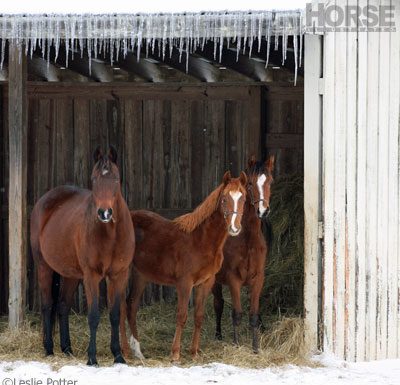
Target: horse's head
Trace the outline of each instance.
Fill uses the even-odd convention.
[[[117,154],[114,147],[110,146],[108,153],[104,156],[99,146],[94,153],[94,158],[95,164],[93,169],[91,178],[92,182],[92,191],[94,200],[96,207],[97,216],[100,221],[104,223],[109,223],[113,218],[113,210],[117,194],[120,190],[120,177],[118,168],[116,164]]]
[[[241,173],[239,178],[232,178],[230,172],[228,171],[224,174],[223,181],[223,189],[220,198],[220,208],[225,219],[229,234],[232,236],[237,236],[241,230],[241,221],[243,213],[244,205],[246,198],[246,188],[247,178],[244,172]]]
[[[270,204],[271,184],[273,180],[273,176],[272,175],[274,167],[274,156],[271,156],[264,162],[257,161],[253,155],[248,163],[248,167],[246,171],[248,176],[248,192],[251,203],[254,207],[259,218],[262,218],[268,216],[270,209]]]

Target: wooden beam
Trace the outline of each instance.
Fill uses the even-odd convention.
[[[174,68],[167,63],[160,62],[161,58],[157,60],[155,54],[147,58],[142,54],[139,61],[137,60],[137,56],[131,52],[127,54],[126,58],[121,60],[118,64],[119,66],[129,72],[133,72],[143,78],[150,82],[159,83],[171,82],[178,83],[194,83],[198,82],[198,79]]]
[[[45,79],[49,82],[69,81],[78,82],[85,82],[90,81],[89,77],[85,76],[70,69],[58,66],[52,63],[49,63],[44,59],[38,56],[34,55],[32,59],[28,59],[28,73],[36,77],[40,77]]]
[[[8,90],[9,122],[9,226],[9,328],[17,328],[21,323],[24,317],[25,299],[26,264],[27,224],[26,208],[27,184],[27,81],[27,62],[26,57],[17,46],[10,44],[9,55],[9,85]]]
[[[273,80],[272,71],[269,67],[265,69],[265,60],[258,58],[250,57],[241,53],[237,56],[236,48],[228,48],[224,45],[220,65],[227,67],[232,71],[235,71],[244,76],[251,79],[264,82],[269,82]],[[196,53],[210,60],[214,60],[214,43],[210,41],[205,45],[204,50],[197,50]],[[219,61],[219,48],[216,51],[216,61]]]
[[[189,74],[201,80],[201,81],[210,83],[217,82],[226,82],[237,81],[244,82],[255,81],[251,77],[236,71],[222,63],[222,65],[213,59],[213,54],[205,54],[202,50],[198,50],[193,54],[189,54],[188,66],[187,70]],[[175,46],[172,51],[171,58],[169,55],[169,49],[167,49],[167,53],[164,59],[165,63],[185,73],[186,73],[186,53],[183,53],[181,60],[179,60],[180,56],[179,51]]]

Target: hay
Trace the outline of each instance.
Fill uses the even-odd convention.
[[[202,350],[199,359],[193,360],[190,354],[190,345],[193,328],[193,311],[190,309],[188,322],[183,334],[181,365],[185,367],[193,365],[200,365],[217,362],[250,368],[260,368],[273,365],[294,364],[304,364],[313,365],[307,360],[306,351],[302,337],[303,333],[303,324],[300,318],[276,320],[265,333],[261,335],[261,344],[260,353],[256,355],[251,350],[251,334],[245,316],[240,327],[240,338],[241,346],[237,347],[232,344],[232,331],[230,315],[229,297],[226,297],[226,306],[223,317],[223,327],[224,341],[218,341],[214,339],[215,328],[211,297],[208,301],[201,341]],[[58,329],[54,336],[54,357],[45,357],[42,346],[41,327],[38,314],[28,314],[27,319],[19,331],[10,331],[7,327],[7,321],[5,317],[0,320],[0,360],[12,361],[17,360],[35,360],[49,363],[55,370],[64,365],[73,365],[87,362],[86,350],[89,338],[89,329],[85,315],[72,314],[70,318],[70,328],[74,358],[65,357],[60,351]],[[146,358],[143,362],[136,359],[127,360],[129,365],[142,365],[151,367],[162,366],[170,366],[170,351],[175,328],[175,305],[167,304],[155,304],[141,309],[139,313],[138,322],[142,351]],[[98,362],[102,366],[112,365],[112,355],[109,349],[110,337],[110,328],[107,314],[103,314],[100,322],[97,339]]]
[[[293,175],[277,177],[273,184],[270,204],[271,212],[269,219],[272,229],[272,247],[269,251],[265,275],[265,283],[263,293],[263,304],[262,313],[269,314],[301,315],[303,306],[304,228],[304,198],[303,176]]]

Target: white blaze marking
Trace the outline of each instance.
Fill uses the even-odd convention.
[[[102,175],[106,175],[108,172],[108,170],[107,169],[103,169],[102,171]]]
[[[259,176],[257,180],[257,185],[260,197],[258,198],[260,199],[259,206],[259,210],[260,216],[262,216],[266,210],[266,208],[264,205],[264,195],[263,186],[266,180],[266,176],[267,175],[263,174]]]
[[[136,340],[132,334],[129,341],[130,346],[135,357],[140,358],[138,359],[144,360],[145,358],[142,353],[140,348],[140,344],[139,341]]]
[[[235,191],[235,192],[230,191],[229,193],[231,196],[234,202],[234,207],[233,211],[236,212],[238,207],[238,201],[242,195],[243,194],[239,191]],[[238,230],[235,225],[235,222],[237,215],[236,213],[232,215],[231,222],[231,227],[234,232],[237,232]]]

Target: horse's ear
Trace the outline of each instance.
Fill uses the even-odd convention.
[[[116,163],[117,159],[117,152],[115,147],[111,145],[109,147],[108,158],[114,163]]]
[[[241,184],[245,187],[247,184],[247,177],[246,173],[242,171],[240,174],[239,181],[240,179]]]
[[[254,154],[253,154],[248,161],[248,169],[251,170],[252,168],[256,163],[256,158]]]
[[[272,173],[274,169],[275,156],[273,155],[272,155],[266,160],[265,165],[265,167],[268,172],[272,174]]]
[[[223,184],[226,185],[231,181],[231,175],[230,171],[226,171],[223,177]]]
[[[101,146],[99,146],[101,145],[97,146],[93,154],[93,158],[95,163],[96,163],[101,159],[103,155],[101,150]]]

